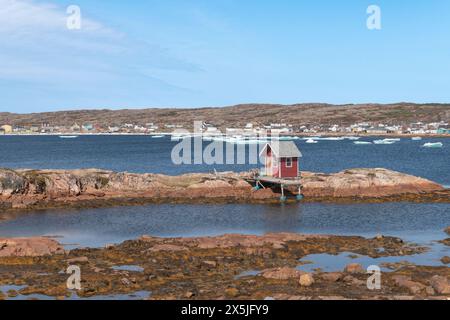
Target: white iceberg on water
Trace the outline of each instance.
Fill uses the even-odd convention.
[[[441,148],[443,147],[443,143],[441,142],[437,142],[435,143],[426,143],[422,146],[424,147],[431,148]]]

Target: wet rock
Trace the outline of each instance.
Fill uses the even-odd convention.
[[[306,287],[310,287],[314,282],[314,280],[313,276],[309,273],[305,273],[300,276],[299,281],[300,286]]]
[[[273,296],[274,297],[268,297],[272,299],[264,299],[267,300],[280,300],[289,301],[305,300],[309,300],[312,298],[304,296],[294,295],[283,293],[278,293]]]
[[[300,279],[304,272],[295,268],[300,258],[311,254],[349,252],[366,256],[377,256],[380,245],[387,249],[382,255],[396,256],[400,248],[407,254],[421,253],[423,248],[399,242],[395,238],[385,237],[382,241],[355,236],[308,235],[285,233],[259,236],[251,235],[227,235],[215,237],[165,238],[148,237],[147,240],[129,240],[109,248],[79,248],[64,256],[53,255],[36,258],[14,258],[0,259],[1,278],[2,283],[25,284],[28,288],[20,290],[20,294],[46,294],[52,297],[63,296],[67,291],[65,284],[65,268],[67,261],[71,258],[87,257],[90,266],[83,268],[82,288],[90,287],[89,291],[79,293],[81,297],[101,295],[133,293],[139,291],[151,291],[153,299],[163,299],[167,297],[175,297],[179,299],[190,299],[188,292],[195,294],[195,299],[227,299],[244,297],[248,299],[258,299],[283,293],[283,299],[315,299],[319,296],[327,297],[342,296],[358,299],[383,299],[398,295],[411,295],[408,290],[393,284],[392,276],[402,274],[428,286],[427,296],[438,299],[446,294],[429,295],[430,279],[433,275],[447,275],[445,266],[436,267],[426,266],[406,267],[385,275],[381,291],[374,292],[366,289],[365,285],[367,278],[367,274],[333,273],[310,273],[315,281],[309,289],[301,287]],[[144,272],[117,271],[108,267],[131,264],[142,266]],[[152,251],[148,250],[158,245],[172,245],[185,248],[185,250],[165,251]],[[235,276],[246,270],[251,271],[258,270],[259,275],[240,278]],[[248,255],[246,249],[250,249],[255,255]],[[268,255],[257,255],[261,251]],[[61,270],[61,274],[56,274],[56,270]],[[425,289],[418,294],[425,294]],[[209,268],[205,275],[205,267]],[[282,248],[276,250],[279,244]]]
[[[445,230],[444,228],[444,232],[448,234],[449,236],[450,234],[450,226],[448,226]]]
[[[280,268],[275,268],[263,270],[261,273],[262,277],[269,279],[285,280],[295,278],[299,279],[298,278],[304,273],[296,269],[287,267],[282,267]]]
[[[345,296],[339,296],[336,295],[332,296],[318,296],[317,298],[320,300],[334,300],[332,301],[337,300],[350,300],[350,299],[343,297]]]
[[[187,248],[182,246],[175,245],[169,244],[158,244],[149,249],[149,251],[155,252],[164,251],[174,252],[178,251],[182,251],[187,250]]]
[[[339,272],[332,272],[328,273],[324,273],[320,276],[323,280],[331,282],[336,282],[342,279],[343,278],[343,274]]]
[[[397,275],[392,277],[392,279],[397,286],[406,288],[407,289],[413,294],[417,294],[419,293],[426,288],[426,286],[418,282],[412,281],[410,277],[401,275]]]
[[[82,256],[84,257],[79,257],[73,258],[66,260],[68,264],[77,263],[84,263],[88,262],[88,257]]]
[[[390,298],[393,300],[398,300],[403,301],[410,300],[414,300],[415,298],[414,296],[402,295],[395,295]]]
[[[430,279],[430,283],[433,288],[437,294],[450,294],[450,285],[448,280],[447,277],[436,275]]]
[[[123,285],[128,286],[132,285],[131,284],[131,281],[130,280],[126,278],[122,278],[120,281]]]
[[[239,296],[239,291],[238,289],[233,287],[234,288],[228,288],[225,290],[225,294],[229,297],[235,298],[235,297]]]
[[[204,265],[209,268],[215,268],[217,266],[217,262],[213,261],[212,261],[207,260],[202,262],[203,264]]]
[[[445,256],[441,258],[441,262],[444,264],[450,264],[450,258],[449,256]]]
[[[7,297],[13,298],[18,296],[18,292],[15,290],[8,290],[7,295],[9,296]]]
[[[350,263],[352,264],[348,264],[344,269],[344,272],[352,274],[363,273],[365,272],[361,264],[357,263]]]
[[[435,295],[435,289],[434,291],[433,287],[429,286],[428,285],[425,289],[426,294],[429,295]]]
[[[360,280],[359,279],[349,275],[346,275],[342,280],[347,284],[353,286],[366,286],[366,281]]]

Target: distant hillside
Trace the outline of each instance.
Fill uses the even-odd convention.
[[[389,124],[396,124],[418,122],[450,121],[450,104],[416,104],[408,103],[386,104],[361,104],[337,105],[308,103],[310,104],[280,105],[276,104],[248,104],[225,107],[189,109],[139,109],[117,110],[83,110],[25,114],[5,113],[0,113],[0,124],[8,124],[28,126],[48,123],[53,126],[69,126],[74,124],[91,123],[102,125],[117,125],[126,123],[141,124],[152,122],[156,124],[182,124],[186,127],[191,127],[194,120],[200,120],[212,123],[219,127],[230,126],[241,126],[249,122],[261,123],[280,122],[297,125],[308,124],[337,124],[344,125],[364,121],[383,122]]]

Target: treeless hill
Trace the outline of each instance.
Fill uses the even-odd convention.
[[[286,105],[272,104],[246,104],[224,107],[195,108],[191,109],[171,108],[130,109],[118,110],[80,110],[24,114],[0,113],[0,124],[8,124],[28,126],[46,123],[52,125],[69,126],[75,123],[81,124],[87,122],[102,125],[117,125],[125,123],[139,124],[143,125],[150,122],[158,124],[182,124],[189,129],[195,120],[210,122],[220,127],[229,126],[242,126],[248,122],[265,123],[283,122],[296,125],[307,124],[338,124],[343,125],[363,121],[372,121],[396,124],[418,122],[450,121],[450,104],[419,104],[407,103],[385,104],[357,104],[337,105],[313,103]]]

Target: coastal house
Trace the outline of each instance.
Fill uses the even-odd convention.
[[[3,125],[0,127],[5,134],[7,134],[12,133],[13,129],[14,128],[10,125]]]
[[[265,166],[263,175],[265,176],[284,179],[295,179],[299,177],[299,160],[302,156],[301,152],[293,141],[272,141],[265,145],[260,153],[260,156],[264,161]]]

